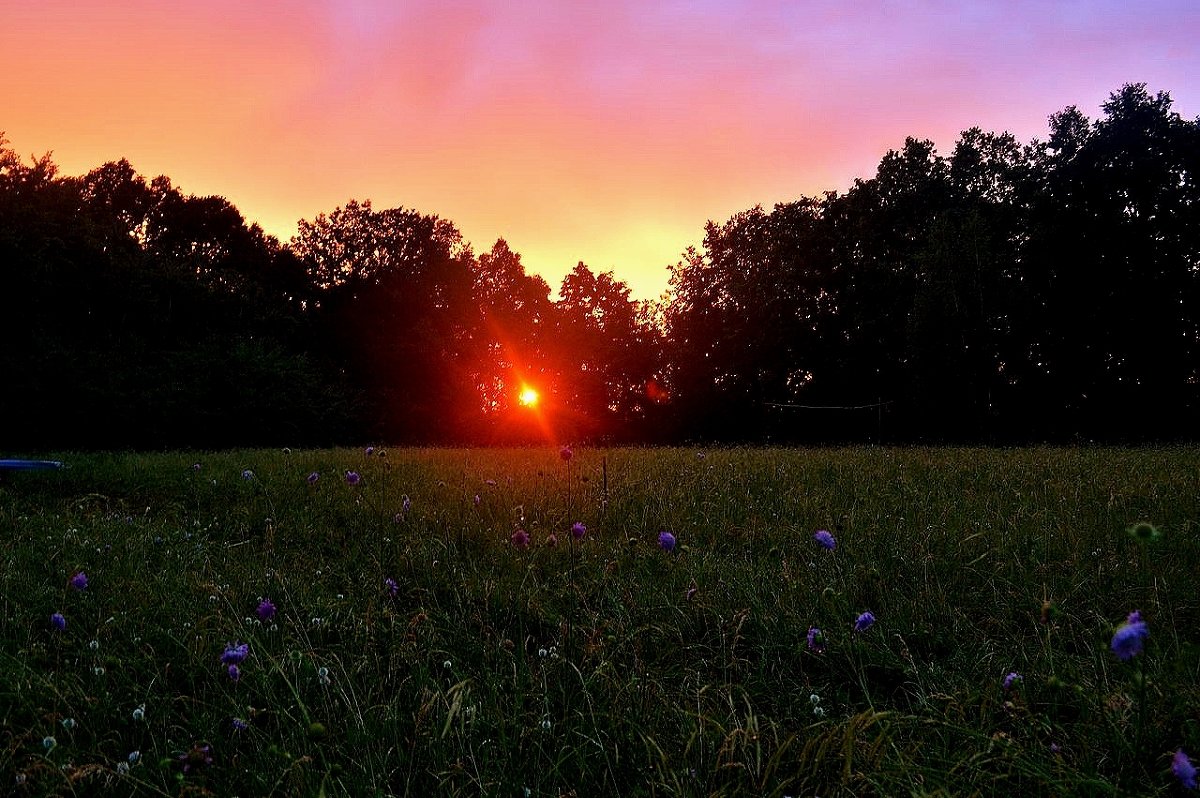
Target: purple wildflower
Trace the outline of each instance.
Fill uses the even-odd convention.
[[[195,473],[196,472],[200,471],[202,466],[200,462],[196,462],[192,465],[192,469]]]
[[[833,550],[836,546],[836,541],[832,534],[826,530],[818,530],[813,536],[814,540],[823,548],[827,550]]]
[[[1004,690],[1010,690],[1016,685],[1023,682],[1023,679],[1022,675],[1014,671],[1005,675],[1002,681],[1002,686]]]
[[[571,528],[571,536],[577,541],[582,539],[586,533],[586,526],[581,522],[575,522]]]
[[[179,755],[178,760],[182,766],[182,770],[184,774],[190,773],[192,770],[204,768],[213,765],[213,759],[211,755],[211,746],[206,743],[202,744],[198,743],[193,745],[191,749],[183,754]]]
[[[384,581],[385,592],[389,598],[394,598],[398,595],[399,587],[398,583],[392,578],[388,577]]]
[[[1172,772],[1179,780],[1182,787],[1189,790],[1196,789],[1197,785],[1196,777],[1197,773],[1196,767],[1192,764],[1187,755],[1182,749],[1178,749],[1174,755],[1172,761]]]
[[[1118,658],[1123,661],[1128,661],[1141,652],[1149,633],[1147,624],[1141,620],[1140,612],[1135,610],[1129,614],[1125,622],[1115,631],[1111,643],[1111,648]]]
[[[375,452],[375,448],[372,446],[367,446],[364,452],[367,457],[373,456]]]
[[[482,500],[480,494],[475,494],[473,498],[473,502],[476,507],[480,505]]]
[[[88,586],[88,578],[85,572],[79,571],[70,578],[70,586],[75,589],[81,591],[86,590]]]
[[[665,552],[673,552],[676,546],[676,538],[671,532],[663,530],[659,533],[658,540],[658,544]]]
[[[276,605],[268,598],[264,598],[259,604],[256,610],[258,617],[265,622],[269,621],[275,616],[277,609]]]
[[[245,731],[249,725],[245,720],[236,717],[232,719],[232,727],[235,732]]]
[[[807,634],[807,648],[817,654],[825,652],[825,639],[821,630],[817,627],[809,627]]]
[[[854,625],[853,630],[855,632],[864,632],[872,626],[876,620],[872,612],[867,611],[859,615]]]
[[[220,659],[222,664],[237,664],[243,662],[249,654],[249,646],[245,642],[237,645],[229,644],[228,643]]]
[[[345,479],[348,485],[355,486],[359,484],[361,480],[361,477],[359,473],[351,470],[345,470]]]
[[[320,477],[319,472],[313,471],[307,477],[307,483],[310,485],[315,485],[318,481]]]
[[[407,514],[411,511],[412,505],[412,501],[408,495],[402,495],[402,513]]]
[[[523,530],[519,529],[514,531],[510,537],[510,541],[517,549],[525,549],[529,544],[530,539],[528,533]]]
[[[558,540],[556,534],[550,533],[547,537],[546,541],[546,545],[553,548],[557,546]]]
[[[255,475],[253,471],[249,469],[244,469],[242,473],[242,478],[247,481],[253,480]]]
[[[697,586],[693,583],[687,590],[685,594],[685,600],[691,601],[694,597],[698,591]]]
[[[50,621],[55,628],[60,631],[65,631],[67,624],[65,617],[60,612],[55,612],[50,617]]]
[[[568,446],[564,445],[560,449],[559,453],[562,460],[568,462],[572,459],[573,455],[572,449]]]
[[[227,670],[229,676],[232,681],[239,681],[241,674],[240,669],[237,664],[229,664]]]

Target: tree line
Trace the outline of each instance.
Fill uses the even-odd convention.
[[[662,302],[635,302],[625,282],[580,263],[563,280],[556,299],[502,239],[478,254],[449,220],[355,201],[301,223],[286,244],[266,234],[223,198],[187,196],[162,176],[148,181],[122,160],[77,177],[60,176],[49,155],[26,163],[0,139],[0,374],[0,441],[6,449],[327,445],[368,439],[417,445],[570,441],[932,442],[1123,441],[1196,438],[1200,407],[1200,123],[1173,112],[1170,96],[1133,83],[1112,94],[1095,121],[1072,106],[1050,117],[1048,139],[1021,144],[1010,134],[965,130],[947,157],[915,137],[883,156],[875,176],[836,193],[747,210],[705,228],[702,246],[684,251]],[[527,385],[541,394],[535,408],[517,401]]]

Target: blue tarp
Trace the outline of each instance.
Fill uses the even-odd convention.
[[[11,459],[7,460],[0,460],[0,470],[38,470],[59,469],[63,467],[63,463],[59,461],[33,460],[24,460]]]

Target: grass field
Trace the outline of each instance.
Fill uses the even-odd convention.
[[[1185,792],[1171,765],[1176,752],[1200,753],[1200,449],[1176,447],[1125,449],[660,449],[578,450],[566,461],[557,449],[334,451],[58,455],[72,466],[63,472],[8,475],[0,485],[0,722],[0,790],[22,795],[717,795],[1173,795]],[[1122,661],[1109,644],[1135,609],[1150,630],[1143,650]],[[819,529],[837,540],[832,550],[813,539]],[[662,530],[675,535],[672,552],[659,545]]]

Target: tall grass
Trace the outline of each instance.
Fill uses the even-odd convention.
[[[1173,794],[1170,757],[1178,748],[1200,754],[1200,451],[1181,447],[1145,449],[576,450],[568,466],[556,450],[251,451],[149,455],[59,455],[72,466],[59,474],[11,474],[0,486],[0,721],[0,788],[17,794],[256,795],[960,795]],[[1145,651],[1124,663],[1108,648],[1114,629],[1136,608],[1151,628]],[[236,642],[250,646],[236,681],[219,659]],[[1126,532],[1137,521],[1153,522],[1162,537],[1146,541]],[[669,554],[656,543],[661,529],[673,531],[679,545]],[[816,529],[829,529],[838,545],[827,551],[812,539]],[[811,627],[823,630],[824,652],[807,646]],[[255,612],[264,597],[279,609],[268,621]],[[851,631],[865,610],[878,619],[868,630]],[[568,531],[576,520],[588,528],[577,544]],[[518,528],[531,536],[525,549],[509,539]],[[87,589],[69,584],[82,570]]]

